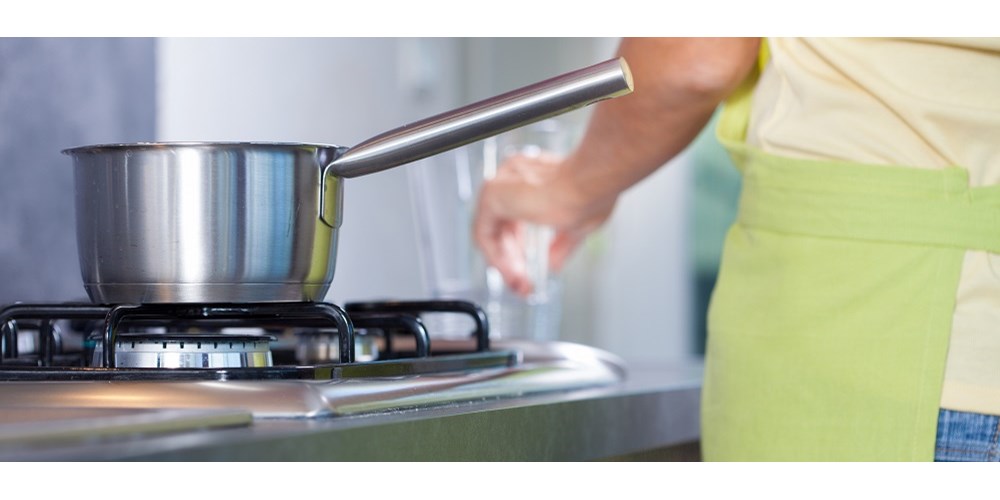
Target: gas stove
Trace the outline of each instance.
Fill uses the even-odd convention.
[[[520,397],[615,384],[625,379],[623,364],[610,353],[579,344],[490,339],[487,315],[475,304],[462,301],[383,301],[338,305],[320,302],[298,303],[96,305],[92,304],[13,304],[0,310],[2,345],[0,360],[0,409],[79,409],[238,410],[250,413],[252,419],[329,418]],[[457,338],[428,331],[426,317],[437,313],[465,316],[470,331]]]

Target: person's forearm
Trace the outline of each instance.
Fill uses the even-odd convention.
[[[618,51],[629,64],[634,75],[635,92],[631,95],[597,104],[582,142],[568,159],[564,173],[571,187],[566,195],[571,203],[583,205],[596,200],[614,198],[678,154],[694,139],[710,118],[719,103],[741,83],[754,65],[760,40],[735,38],[713,39],[698,38],[690,39],[669,38],[665,39],[624,39]]]
[[[756,39],[626,39],[618,52],[627,60],[633,71],[635,89],[633,94],[598,103],[581,144],[566,158],[514,156],[507,159],[495,178],[485,182],[481,191],[475,221],[475,239],[490,264],[498,269],[511,289],[522,295],[530,293],[533,285],[526,272],[525,258],[519,240],[520,223],[524,221],[556,228],[556,234],[549,249],[549,265],[557,270],[583,239],[610,216],[619,194],[649,174],[685,148],[705,125],[720,101],[736,89],[753,67],[759,43]]]

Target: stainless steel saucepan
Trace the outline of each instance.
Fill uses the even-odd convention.
[[[350,148],[331,145],[283,143],[148,143],[95,145],[64,150],[74,161],[78,251],[85,288],[95,303],[312,301],[323,299],[334,276],[338,233],[343,217],[344,179],[386,170],[602,100],[632,92],[631,77],[624,59],[614,59],[389,131]]]

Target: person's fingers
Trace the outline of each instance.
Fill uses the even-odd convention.
[[[575,231],[560,231],[555,235],[549,249],[549,270],[554,273],[560,272],[568,258],[584,239],[586,235]]]
[[[524,253],[524,248],[520,225],[516,223],[505,224],[500,236],[500,244],[501,252],[497,259],[495,266],[501,274],[510,289],[522,296],[530,294],[535,288],[528,275],[526,259]]]
[[[474,225],[474,240],[481,250],[487,262],[498,270],[508,286],[517,293],[525,296],[534,288],[527,275],[525,258],[523,254],[518,225],[515,221],[498,216],[489,202],[489,195],[484,195],[481,199],[476,213]]]

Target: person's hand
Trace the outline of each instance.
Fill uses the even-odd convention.
[[[495,178],[484,183],[480,192],[474,224],[474,236],[488,263],[499,271],[507,284],[514,292],[524,296],[531,293],[535,285],[528,277],[523,244],[524,222],[552,227],[556,232],[549,250],[549,267],[552,272],[558,272],[576,247],[595,229],[607,220],[611,213],[617,197],[609,199],[586,199],[572,182],[570,160],[563,160],[550,156],[513,156],[503,163]]]

